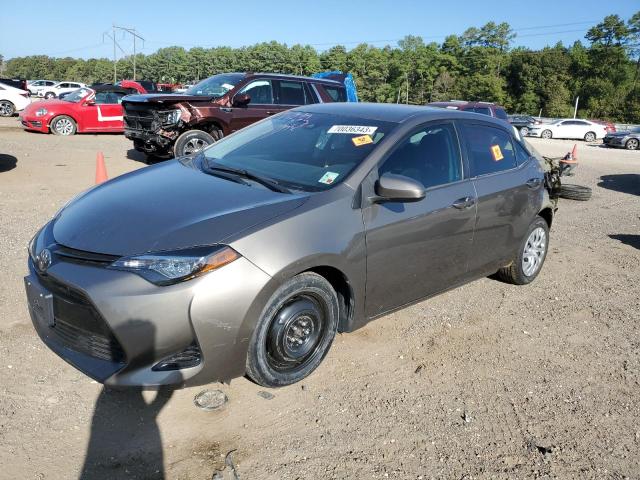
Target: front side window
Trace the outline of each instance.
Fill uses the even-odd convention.
[[[294,81],[285,81],[281,80],[279,83],[279,94],[278,103],[284,105],[303,105],[307,103],[303,83]]]
[[[248,94],[251,98],[250,104],[257,104],[261,105],[274,103],[272,86],[270,80],[262,79],[251,82],[240,90],[239,94]]]
[[[403,141],[379,169],[379,175],[386,173],[393,173],[409,177],[419,181],[427,188],[457,181],[462,179],[461,160],[457,137],[454,127],[450,124],[429,125],[419,130]]]
[[[288,111],[243,129],[231,136],[214,143],[202,153],[206,157],[201,168],[206,171],[205,164],[240,169],[275,180],[287,187],[307,191],[321,191],[341,182],[370,154],[397,124],[389,122],[352,117],[300,111]]]
[[[462,127],[462,134],[468,150],[470,161],[471,176],[474,177],[511,169],[516,167],[516,163],[515,154],[511,140],[511,136],[507,133],[500,129],[486,125],[480,125],[463,122]]]

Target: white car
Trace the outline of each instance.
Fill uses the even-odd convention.
[[[67,93],[76,90],[80,88],[84,88],[87,86],[83,83],[75,82],[59,82],[51,86],[43,89],[38,92],[38,97],[44,97],[45,99],[49,99],[58,97],[62,93]]]
[[[29,92],[24,90],[18,89],[0,82],[0,116],[9,117],[13,115],[14,113],[22,110],[31,103],[29,96]]]
[[[540,137],[547,139],[553,138],[568,139],[583,139],[588,142],[592,142],[598,139],[602,139],[607,133],[606,127],[602,124],[578,119],[561,119],[548,124],[535,125],[528,129],[528,136]]]
[[[39,91],[52,86],[58,82],[51,80],[35,80],[29,82],[27,87],[29,91],[30,91],[32,95],[37,95]]]

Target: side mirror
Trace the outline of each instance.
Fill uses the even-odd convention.
[[[249,104],[251,100],[251,96],[249,94],[243,93],[245,94],[239,94],[234,97],[233,102],[233,106],[236,107],[243,107]]]
[[[425,196],[425,189],[421,182],[405,176],[389,173],[385,173],[376,181],[375,188],[376,196],[369,199],[375,203],[379,203],[387,201],[404,202],[409,202],[422,200]]]
[[[91,100],[86,100],[84,104],[88,106],[95,105],[95,100],[93,99]]]

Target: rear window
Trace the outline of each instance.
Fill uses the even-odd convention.
[[[332,86],[322,85],[326,93],[331,97],[334,102],[347,102],[346,90],[345,88],[336,86]]]
[[[511,169],[516,167],[516,161],[514,149],[510,135],[500,129],[484,125],[472,124],[466,122],[462,124],[462,132],[470,157],[470,162],[471,176],[474,177],[498,172]]]

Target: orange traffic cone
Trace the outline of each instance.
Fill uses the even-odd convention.
[[[104,158],[103,152],[98,152],[97,157],[96,164],[96,168],[95,183],[96,185],[104,182],[108,180]]]
[[[572,161],[573,159],[576,163],[578,159],[577,156],[577,144],[574,144],[574,146],[572,152]]]

